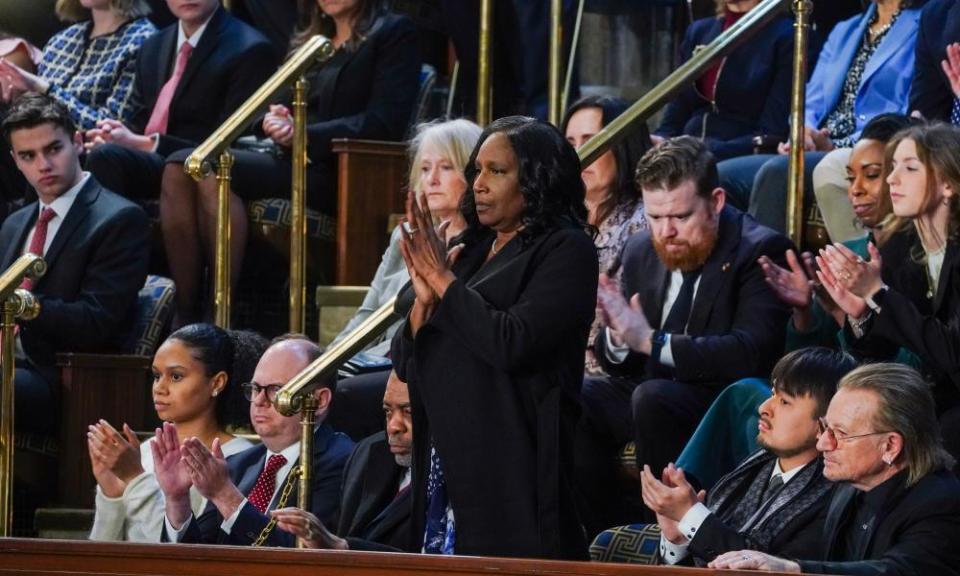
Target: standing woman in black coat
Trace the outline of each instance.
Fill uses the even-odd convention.
[[[466,168],[467,189],[462,206],[469,227],[448,256],[442,230],[434,234],[428,209],[408,199],[407,225],[401,245],[416,297],[405,324],[394,337],[393,358],[398,375],[409,383],[416,439],[413,470],[414,505],[411,538],[428,553],[554,558],[585,558],[586,546],[571,496],[572,432],[578,412],[576,398],[582,382],[582,354],[595,307],[598,270],[597,254],[585,222],[584,192],[578,156],[556,128],[530,118],[504,117],[485,128]]]
[[[945,447],[955,457],[960,454],[960,198],[960,156],[960,130],[945,124],[910,127],[898,133],[888,145],[888,180],[894,218],[882,227],[887,239],[879,251],[870,243],[870,261],[859,258],[842,245],[836,244],[821,252],[821,276],[825,286],[847,315],[844,334],[853,352],[867,359],[892,359],[900,346],[920,357],[924,378],[934,384],[933,394]]]
[[[308,73],[310,88],[307,99],[307,206],[321,212],[321,238],[332,243],[336,213],[336,155],[332,152],[331,139],[348,138],[401,141],[409,127],[419,87],[420,58],[413,21],[386,10],[384,0],[310,0],[302,17],[310,23],[293,37],[290,48],[291,54],[318,33],[329,38],[337,50],[331,58]],[[171,155],[164,171],[160,210],[165,249],[173,279],[177,286],[177,318],[180,323],[195,321],[200,315],[200,281],[203,262],[213,263],[216,232],[217,182],[212,175],[197,183],[184,173],[182,164],[192,150],[182,150]],[[265,198],[290,198],[292,163],[293,117],[288,102],[271,105],[268,113],[255,123],[257,133],[271,142],[269,151],[232,150],[235,157],[231,186],[231,268],[234,286],[241,270],[247,235],[247,216],[244,202]],[[384,197],[394,192],[384,189]]]

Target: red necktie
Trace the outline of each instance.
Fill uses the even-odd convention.
[[[287,462],[286,458],[280,454],[274,454],[268,459],[266,465],[261,473],[247,499],[256,509],[265,514],[268,506],[272,498],[276,485],[276,477],[277,473]]]
[[[189,57],[193,48],[189,42],[184,42],[179,49],[173,73],[161,90],[158,96],[153,110],[144,132],[146,134],[165,134],[167,130],[170,106],[178,84],[183,75]]]
[[[58,215],[52,208],[44,207],[41,211],[35,226],[33,235],[27,252],[41,256],[43,256],[47,235],[49,222]],[[33,280],[26,276],[19,287],[30,291],[33,287]]]

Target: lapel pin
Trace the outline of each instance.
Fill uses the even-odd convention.
[[[727,272],[730,270],[731,266],[730,262],[724,262],[721,267],[721,271],[723,272]]]

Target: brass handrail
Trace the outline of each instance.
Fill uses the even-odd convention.
[[[184,171],[198,181],[211,174],[213,159],[220,158],[227,163],[230,159],[228,147],[246,131],[252,119],[294,81],[305,81],[303,77],[311,67],[330,58],[334,52],[333,44],[325,37],[317,35],[306,42],[210,136],[184,162]],[[216,259],[215,264],[215,317],[221,326],[228,327],[230,314],[229,235],[229,173],[221,172],[219,180]],[[304,238],[299,237],[306,229],[305,192],[301,189],[292,192],[291,258],[290,301],[298,309],[290,311],[291,331],[301,332],[304,324],[293,319],[304,317],[303,304],[305,291],[304,252]],[[305,182],[304,172],[306,164],[295,159],[306,158],[305,119],[304,106],[295,107],[293,165],[293,188]]]
[[[791,0],[764,0],[733,25],[678,68],[579,148],[578,152],[583,166],[589,165],[610,148],[633,131],[633,127],[644,121],[679,91],[704,72],[718,59],[726,55],[776,17],[788,7]]]
[[[35,318],[39,312],[39,306],[33,294],[19,287],[26,276],[36,280],[45,273],[47,268],[45,261],[38,255],[29,253],[20,257],[6,270],[0,276],[0,374],[0,438],[0,536],[5,537],[10,535],[12,520],[14,418],[15,354],[14,348],[15,332],[15,322],[17,318],[30,319]]]

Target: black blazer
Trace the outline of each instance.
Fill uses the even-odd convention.
[[[400,378],[408,382],[413,409],[414,435],[412,549],[423,545],[427,477],[431,439],[440,456],[456,524],[456,554],[517,557],[586,558],[586,545],[572,498],[572,433],[579,413],[576,399],[583,379],[583,352],[596,301],[598,262],[594,242],[579,228],[562,228],[531,239],[524,246],[520,237],[510,240],[489,262],[483,263],[494,239],[490,233],[469,242],[453,270],[458,279],[451,284],[433,314],[412,341],[407,325],[398,330],[393,341],[394,366]]]
[[[718,160],[753,154],[753,136],[771,136],[782,142],[787,139],[792,77],[793,41],[793,18],[782,15],[739,46],[722,61],[713,104],[706,99],[693,81],[674,97],[667,106],[662,121],[655,134],[666,137],[687,134],[703,139]],[[710,17],[693,22],[687,30],[680,48],[683,62],[689,60],[697,47],[709,44],[722,33],[723,17]]]
[[[309,157],[315,162],[332,163],[335,159],[331,147],[331,139],[338,138],[371,139],[394,141],[402,141],[411,119],[419,88],[420,57],[415,26],[409,18],[386,12],[376,20],[366,38],[353,50],[342,48],[329,60],[310,74],[310,84],[307,134]],[[262,135],[261,121],[254,128]]]
[[[815,474],[807,485],[811,490],[798,493],[790,500],[780,502],[774,499],[771,505],[777,507],[777,512],[772,513],[768,521],[772,525],[790,516],[780,516],[795,511],[798,505],[807,507],[791,518],[777,531],[763,551],[777,556],[796,557],[811,557],[819,551],[820,547],[830,491],[811,504],[809,500],[816,490],[830,490],[831,483],[822,476],[822,461],[818,460],[808,465],[815,466]],[[728,525],[721,520],[721,515],[740,504],[758,473],[766,473],[769,469],[759,466],[755,473],[737,479],[734,491],[723,507],[707,517],[689,544],[689,552],[698,559],[707,562],[728,551],[751,549],[760,549],[750,535],[738,531],[738,527]],[[796,476],[790,481],[799,480]]]
[[[940,62],[946,58],[946,45],[960,39],[960,3],[955,0],[933,0],[924,6],[920,21],[915,50],[915,63],[914,74],[910,92],[909,111],[918,110],[928,119],[949,122],[954,98],[951,86],[942,69]]]
[[[337,534],[349,540],[351,549],[366,548],[365,543],[359,543],[355,539],[374,542],[402,551],[419,552],[419,548],[410,548],[411,501],[409,488],[398,495],[398,489],[406,469],[398,465],[390,451],[385,432],[381,432],[366,438],[357,444],[345,467],[342,484],[342,494]]]
[[[880,250],[883,261],[882,278],[890,289],[875,298],[882,310],[867,327],[865,337],[856,339],[848,323],[844,328],[844,335],[852,351],[860,357],[875,360],[889,360],[895,357],[901,346],[920,357],[925,378],[936,384],[933,391],[938,413],[960,404],[960,243],[952,240],[948,241],[935,298],[927,298],[929,283],[925,264],[916,261],[915,255],[920,248],[919,239],[913,225],[891,236]]]
[[[766,285],[762,270],[756,260],[763,254],[785,267],[785,251],[793,246],[788,239],[776,232],[759,224],[751,217],[728,205],[721,211],[718,242],[704,265],[685,334],[671,334],[671,348],[675,366],[675,380],[718,387],[746,377],[766,377],[782,353],[789,310]],[[626,298],[639,293],[642,307],[651,326],[659,328],[670,273],[657,257],[649,230],[632,235],[623,249],[621,282]],[[612,364],[607,360],[605,331],[601,331],[596,340],[597,354],[609,374],[645,378],[647,356],[631,351],[623,364]]]
[[[346,435],[335,431],[326,424],[322,424],[315,430],[312,473],[313,477],[311,500],[311,510],[325,526],[335,526],[340,495],[340,480],[344,466],[354,444]],[[252,544],[269,521],[269,517],[261,513],[246,501],[228,535],[219,528],[224,520],[213,504],[209,503],[199,518],[193,518],[181,541],[187,543],[225,544],[246,546]],[[262,443],[228,458],[231,480],[244,495],[249,494],[265,465],[267,449]],[[297,541],[293,535],[275,528],[264,542],[265,546],[294,547]],[[296,481],[286,506],[296,506],[300,481]],[[163,541],[169,541],[164,522]],[[277,504],[276,498],[267,509],[274,509]]]
[[[167,134],[159,138],[157,153],[166,156],[179,149],[197,146],[227,119],[276,70],[277,62],[271,45],[262,34],[229,14],[222,8],[218,8],[189,59],[185,70],[172,99]],[[173,72],[176,55],[179,23],[175,23],[145,41],[140,51],[131,99],[138,105],[130,127],[140,134],[145,129],[161,89]]]
[[[839,558],[840,551],[838,545],[839,532],[852,508],[853,499],[858,491],[850,485],[838,487],[830,503],[825,524],[821,560],[800,562],[803,573],[845,574],[869,576],[878,575],[960,575],[960,482],[951,471],[939,471],[927,475],[909,488],[900,485],[886,502],[872,528],[867,547],[861,558]]]
[[[55,377],[56,352],[120,352],[131,336],[134,327],[137,296],[145,281],[149,256],[149,220],[140,207],[102,187],[91,175],[76,198],[45,255],[48,271],[35,284],[33,289],[41,305],[41,313],[35,320],[22,322],[20,335],[25,352],[47,377]],[[39,212],[38,202],[34,202],[8,216],[0,231],[0,269],[6,269],[21,255],[27,235],[34,226]]]

